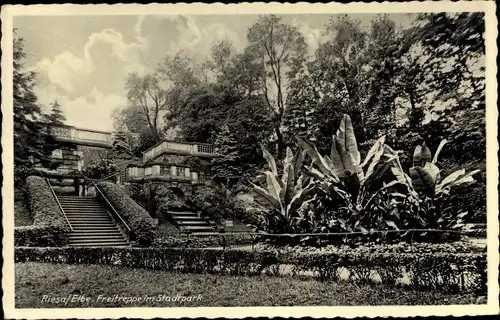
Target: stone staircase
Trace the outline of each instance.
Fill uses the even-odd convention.
[[[97,246],[101,247],[106,246],[120,247],[129,246],[129,244],[120,230],[116,225],[104,206],[101,205],[96,199],[89,197],[83,197],[63,195],[56,195],[70,223],[73,228],[73,232],[69,234],[69,246],[78,247],[93,246]]]
[[[214,222],[208,222],[202,218],[197,215],[197,213],[189,211],[170,211],[169,213],[171,214],[173,219],[179,227],[181,231],[191,233],[210,233],[218,231]]]

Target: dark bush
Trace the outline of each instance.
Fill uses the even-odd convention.
[[[148,213],[125,193],[125,191],[118,185],[108,182],[99,182],[97,185],[114,208],[123,218],[130,228],[132,232],[131,239],[137,242],[140,246],[148,246],[154,241],[155,227],[154,221]]]
[[[119,169],[117,165],[110,159],[101,158],[97,158],[88,165],[83,171],[84,174],[89,177],[95,179],[100,179],[110,175],[118,171]]]
[[[67,244],[69,239],[67,231],[57,227],[45,226],[24,226],[20,227],[16,227],[14,230],[14,241],[15,246],[26,246],[30,247],[32,246],[37,247],[41,246],[46,247],[52,247],[63,246]]]
[[[15,246],[63,246],[67,244],[68,240],[67,234],[70,230],[69,226],[52,193],[47,183],[44,178],[36,176],[29,176],[26,180],[26,188],[29,202],[29,206],[32,213],[34,221],[32,226],[22,227],[15,228]]]
[[[235,198],[235,195],[230,192],[224,185],[220,185],[212,183],[205,189],[203,189],[188,200],[189,206],[195,210],[200,212],[200,215],[214,221],[218,224],[222,224],[225,219],[230,219],[235,218],[241,220],[246,217],[244,209]]]
[[[35,176],[29,176],[26,181],[30,209],[33,213],[34,219],[34,224],[39,226],[44,225],[65,228],[69,228],[69,227],[47,183],[44,178]]]
[[[221,235],[207,236],[172,235],[166,235],[156,236],[153,246],[166,248],[168,247],[173,248],[178,247],[198,248],[217,247],[229,247],[235,245],[250,245],[255,243],[256,236],[241,234],[219,234]]]
[[[396,285],[405,271],[410,281],[407,285],[424,290],[437,290],[474,292],[479,295],[486,295],[487,275],[487,261],[485,253],[454,253],[450,252],[434,253],[416,251],[412,252],[381,252],[383,251],[367,252],[366,248],[341,250],[334,252],[285,252],[277,250],[252,250],[230,249],[226,250],[185,248],[80,248],[75,247],[59,248],[40,248],[18,247],[15,252],[15,262],[32,262],[82,264],[97,264],[116,265],[124,267],[156,269],[172,271],[244,275],[256,275],[264,273],[276,275],[280,275],[281,266],[290,265],[293,273],[299,275],[305,272],[311,273],[320,280],[341,281],[340,273],[343,267],[350,271],[350,280],[360,282],[372,281],[372,271],[377,271],[384,285]]]

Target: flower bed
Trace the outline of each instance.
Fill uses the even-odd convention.
[[[29,201],[29,207],[33,214],[34,221],[32,226],[28,226],[16,227],[14,231],[15,246],[65,246],[68,242],[68,233],[70,230],[69,226],[54,197],[47,183],[44,178],[36,176],[31,176],[26,179],[27,192]]]
[[[409,278],[408,285],[419,289],[473,292],[480,295],[486,295],[487,278],[485,253],[464,253],[444,252],[440,253],[420,252],[385,252],[381,250],[369,253],[365,248],[323,252],[286,252],[278,250],[251,250],[231,249],[225,250],[184,248],[41,248],[17,247],[15,254],[15,262],[38,262],[80,264],[97,264],[118,265],[124,267],[156,269],[185,272],[242,275],[256,275],[264,273],[280,276],[284,267],[291,268],[291,274],[298,275],[308,273],[320,280],[343,281],[339,275],[341,269],[349,268],[351,281],[366,282],[372,281],[372,272],[376,271],[384,285],[398,285],[397,279],[406,274]]]
[[[135,240],[141,246],[149,246],[154,241],[155,227],[154,221],[147,212],[126,194],[126,192],[117,185],[107,182],[99,182],[97,185],[111,204],[120,214],[131,229],[132,233],[132,240]]]

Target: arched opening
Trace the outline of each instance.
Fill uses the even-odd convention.
[[[169,193],[172,198],[171,201],[177,201],[184,202],[185,200],[185,196],[184,192],[181,188],[175,187],[170,187],[169,189]]]

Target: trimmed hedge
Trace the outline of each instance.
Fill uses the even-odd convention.
[[[255,243],[256,238],[255,236],[232,234],[225,234],[223,233],[219,235],[207,236],[185,235],[157,235],[152,246],[165,248],[180,247],[198,248],[217,247],[229,247],[235,245],[251,245]]]
[[[108,182],[99,182],[97,185],[111,204],[123,218],[131,229],[131,239],[136,242],[141,246],[148,246],[153,243],[155,234],[155,226],[154,221],[148,213],[144,209],[128,196],[126,192],[118,185]]]
[[[28,226],[16,227],[14,230],[14,240],[15,246],[20,246],[37,247],[44,246],[42,247],[65,246],[68,242],[68,230],[62,232],[61,228],[49,226],[35,226]]]
[[[450,292],[473,292],[479,295],[486,295],[487,277],[486,267],[487,261],[485,253],[449,253],[407,252],[403,253],[385,252],[374,252],[367,255],[366,251],[353,249],[336,252],[312,253],[285,253],[275,250],[256,251],[232,249],[225,250],[184,248],[84,248],[69,247],[65,248],[40,248],[18,247],[15,252],[15,262],[65,263],[70,264],[96,264],[115,265],[125,267],[155,269],[183,272],[225,274],[250,276],[264,273],[272,275],[283,275],[286,266],[295,275],[309,274],[320,280],[343,281],[341,274],[345,269],[349,270],[349,280],[359,282],[373,282],[373,272],[376,271],[384,285],[397,285],[404,274],[409,278],[409,286],[424,290],[444,290]]]
[[[36,176],[29,176],[26,180],[27,193],[29,201],[29,207],[33,214],[34,221],[32,226],[15,227],[15,246],[65,246],[68,242],[68,234],[70,230],[69,226],[54,197],[47,183],[44,178]]]

